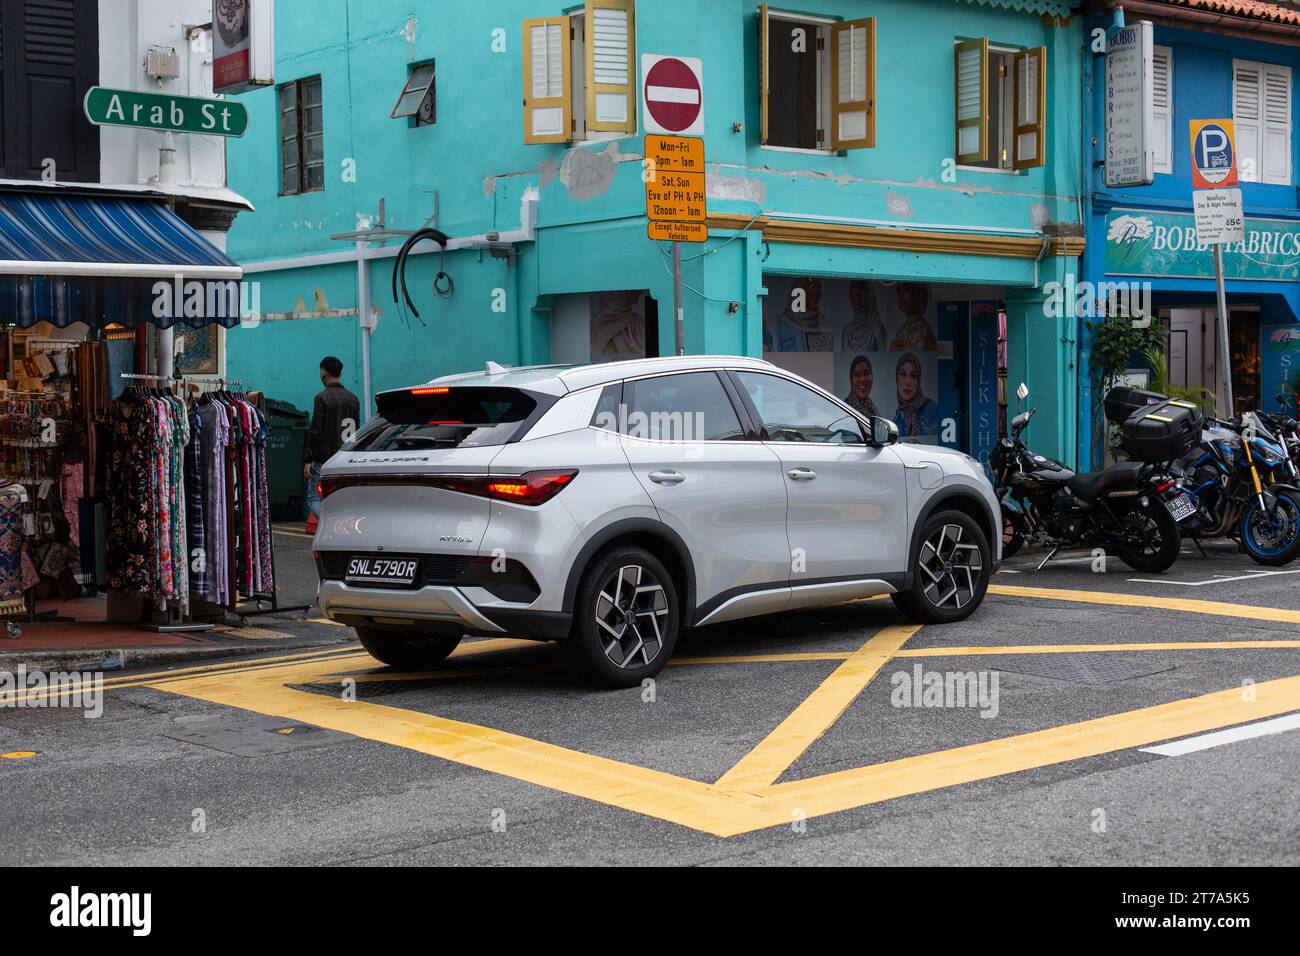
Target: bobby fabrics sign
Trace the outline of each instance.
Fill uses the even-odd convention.
[[[244,105],[232,101],[168,95],[91,86],[84,100],[84,111],[90,122],[97,125],[114,125],[166,131],[196,133],[233,137],[243,137],[248,125],[248,114]]]

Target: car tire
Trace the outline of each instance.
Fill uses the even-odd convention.
[[[463,635],[447,635],[423,633],[416,631],[388,631],[370,628],[357,627],[356,633],[365,650],[380,662],[401,670],[423,670],[435,667],[443,662],[460,643]]]
[[[593,683],[603,687],[630,688],[659,673],[673,653],[679,631],[680,607],[673,579],[658,557],[639,547],[619,547],[598,556],[584,572],[576,594],[573,625],[566,644],[574,669]]]
[[[930,516],[921,530],[920,543],[912,560],[912,583],[909,589],[890,595],[896,606],[911,618],[922,623],[950,623],[965,619],[980,605],[987,590],[991,574],[992,558],[986,535],[977,522],[961,512],[946,510]]]

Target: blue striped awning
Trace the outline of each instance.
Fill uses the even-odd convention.
[[[162,203],[151,199],[47,195],[27,193],[0,193],[0,322],[24,327],[46,320],[60,327],[80,321],[96,327],[116,323],[131,328],[144,321],[166,328],[177,322],[199,327],[214,322],[231,328],[239,322],[241,268]]]

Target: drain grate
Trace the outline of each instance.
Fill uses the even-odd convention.
[[[1156,663],[1114,654],[1095,654],[1051,654],[1014,656],[997,669],[1027,675],[1086,684],[1097,684],[1121,681],[1173,670],[1176,665]]]
[[[388,696],[404,692],[427,689],[439,684],[446,685],[446,678],[428,678],[426,679],[403,679],[388,681],[357,681],[355,685],[356,697],[359,700]],[[331,681],[289,686],[293,689],[338,698],[344,689],[343,678]]]

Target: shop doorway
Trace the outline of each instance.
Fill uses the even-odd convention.
[[[1000,369],[1005,368],[1004,311],[999,288],[912,282],[766,274],[763,281],[768,291],[764,304],[763,357],[823,387],[863,413],[892,419],[904,441],[951,446],[986,460],[1000,433]]]
[[[1168,330],[1169,379],[1171,385],[1181,389],[1203,388],[1216,395],[1216,413],[1228,416],[1220,381],[1221,350],[1216,307],[1195,306],[1163,309],[1160,317]],[[1229,310],[1230,363],[1234,406],[1230,414],[1239,415],[1246,410],[1260,407],[1261,389],[1260,310],[1253,306],[1231,306]]]

